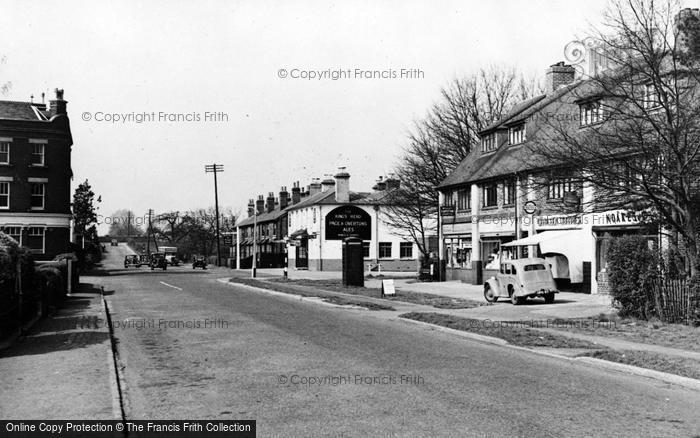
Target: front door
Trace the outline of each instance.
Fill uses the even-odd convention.
[[[308,239],[302,238],[299,245],[295,247],[296,249],[296,260],[295,264],[296,268],[301,269],[308,269]]]

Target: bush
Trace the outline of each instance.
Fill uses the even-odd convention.
[[[613,303],[619,310],[619,315],[623,317],[629,316],[644,319],[652,317],[654,313],[654,303],[650,292],[652,285],[652,280],[658,277],[659,258],[657,252],[650,249],[646,238],[639,236],[624,236],[613,239],[607,253],[608,264],[607,268],[612,290]]]

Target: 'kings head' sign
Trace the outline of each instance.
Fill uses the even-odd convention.
[[[325,240],[342,240],[349,237],[353,237],[365,240],[371,240],[371,219],[370,214],[358,207],[351,205],[346,205],[334,209],[325,217]]]

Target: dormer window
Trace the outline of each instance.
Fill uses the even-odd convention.
[[[588,126],[594,124],[599,123],[603,121],[603,110],[601,106],[600,101],[593,101],[589,102],[583,103],[580,106],[580,126]]]
[[[482,144],[482,152],[490,152],[495,150],[496,148],[496,135],[495,133],[491,133],[484,136],[483,136],[481,140]]]
[[[509,129],[509,145],[515,145],[523,143],[526,139],[526,135],[525,124],[524,123],[514,126]]]

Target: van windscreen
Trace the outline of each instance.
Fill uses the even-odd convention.
[[[540,264],[532,264],[530,265],[526,265],[524,268],[525,271],[529,271],[544,270],[546,269],[544,265]]]

